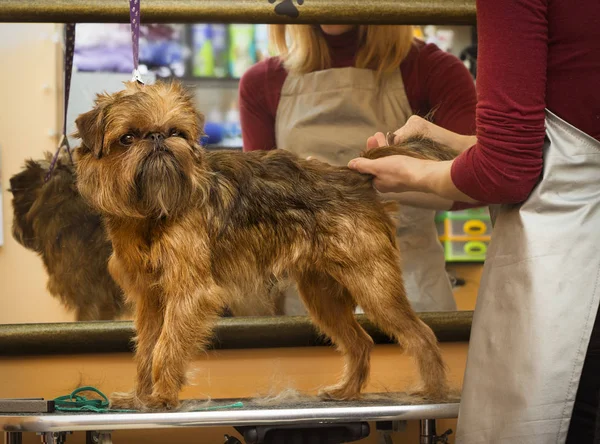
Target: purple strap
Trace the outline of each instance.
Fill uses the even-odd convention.
[[[138,67],[139,67],[139,45],[140,23],[140,0],[129,0],[130,10],[130,21],[132,41],[133,58],[134,66],[133,77],[132,81],[136,81],[142,84],[144,83],[141,78]]]
[[[64,105],[63,128],[62,136],[55,154],[51,162],[45,181],[48,181],[55,167],[59,154],[64,146],[69,156],[71,163],[73,163],[72,156],[66,132],[67,122],[67,114],[71,81],[73,58],[74,54],[75,32],[75,24],[71,23],[65,25],[65,44],[64,67]],[[134,68],[132,80],[144,84],[138,69],[139,63],[139,44],[140,22],[140,0],[129,0],[130,10],[130,20],[132,40]]]
[[[64,95],[63,124],[62,133],[59,145],[51,162],[49,169],[45,178],[46,183],[48,181],[55,167],[60,151],[65,148],[72,164],[73,162],[71,151],[67,135],[67,117],[71,80],[75,41],[75,23],[70,23],[65,25],[65,42],[64,65]]]

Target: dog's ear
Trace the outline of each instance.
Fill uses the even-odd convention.
[[[78,116],[75,122],[76,123],[77,131],[74,136],[80,138],[83,146],[94,154],[97,159],[101,158],[104,154],[108,154],[107,149],[109,147],[104,147],[105,115],[106,105],[98,102],[92,110]]]
[[[13,195],[17,193],[24,193],[29,190],[41,187],[43,184],[43,179],[46,173],[40,164],[40,163],[31,159],[27,159],[23,168],[20,172],[15,174],[9,179],[10,187],[7,191],[11,192]]]

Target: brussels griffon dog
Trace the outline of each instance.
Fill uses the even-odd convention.
[[[48,291],[62,302],[66,309],[75,312],[76,321],[111,320],[130,317],[131,305],[126,303],[122,290],[114,281],[108,271],[108,261],[112,251],[112,246],[106,234],[99,212],[91,208],[81,196],[77,189],[75,168],[66,154],[61,154],[47,183],[43,181],[49,170],[52,154],[47,152],[44,159],[26,161],[23,170],[10,178],[13,212],[13,236],[17,242],[40,255],[49,278],[47,285]],[[234,316],[255,316],[282,315],[284,299],[280,287],[272,286],[270,296],[274,305],[246,305],[237,307],[235,312],[229,307],[225,307],[221,315],[225,317]]]
[[[267,295],[280,279],[289,278],[296,282],[303,301],[316,325],[336,344],[346,361],[340,383],[321,392],[322,397],[339,400],[357,398],[367,379],[372,339],[355,320],[354,309],[358,303],[377,326],[399,341],[418,363],[424,395],[438,398],[447,395],[446,369],[433,331],[417,317],[406,298],[395,239],[395,225],[390,215],[395,205],[383,202],[372,185],[372,177],[317,161],[305,160],[283,150],[251,152],[206,152],[196,143],[203,130],[203,116],[195,110],[191,96],[177,83],[158,83],[151,85],[127,84],[124,90],[111,95],[98,95],[94,108],[76,119],[78,135],[82,142],[77,151],[78,187],[83,197],[102,214],[114,252],[109,261],[109,271],[135,305],[137,379],[132,393],[111,395],[112,407],[157,409],[178,407],[180,391],[185,382],[186,364],[210,338],[213,325],[223,307],[272,304]],[[393,154],[407,154],[415,157],[452,158],[443,148],[415,142],[410,146],[372,150],[363,155],[373,158]]]
[[[46,184],[44,180],[49,169],[51,154],[47,152],[44,159],[26,161],[24,168],[10,179],[10,190],[12,194],[13,218],[12,233],[17,242],[26,248],[35,252],[41,257],[49,278],[47,284],[48,291],[60,300],[67,309],[74,312],[77,321],[111,320],[130,314],[130,309],[127,305],[122,291],[109,274],[107,264],[112,248],[104,229],[100,215],[89,206],[80,195],[76,187],[74,168],[66,155],[59,157],[52,175]]]

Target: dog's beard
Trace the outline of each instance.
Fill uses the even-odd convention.
[[[192,185],[189,177],[181,163],[170,149],[163,146],[149,152],[140,162],[136,171],[135,184],[137,192],[139,209],[143,214],[154,217],[174,216],[184,208],[189,203],[192,192]]]

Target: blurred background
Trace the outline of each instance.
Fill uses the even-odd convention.
[[[268,25],[238,24],[207,24],[173,25],[162,24],[141,26],[140,33],[140,53],[139,58],[142,74],[160,78],[177,78],[194,88],[200,107],[207,119],[208,144],[216,147],[241,149],[240,127],[237,100],[237,88],[240,77],[254,64],[274,54],[269,50]],[[74,63],[77,72],[94,74],[84,78],[90,90],[98,83],[107,82],[107,73],[119,73],[130,74],[133,68],[129,24],[79,24],[77,28],[76,45]],[[471,27],[442,28],[433,26],[415,27],[416,36],[458,56],[469,54],[468,50],[476,41]],[[474,75],[474,64],[472,58],[464,58]],[[77,101],[77,93],[72,99]]]

